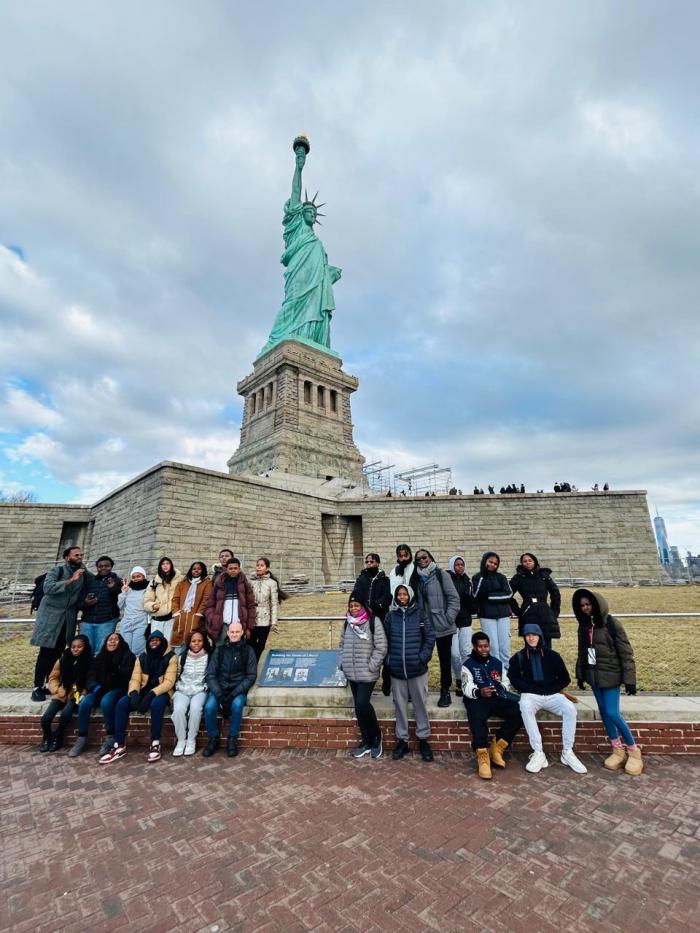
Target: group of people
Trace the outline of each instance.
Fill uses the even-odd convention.
[[[46,573],[31,641],[38,649],[32,699],[39,702],[52,698],[41,718],[42,740],[40,751],[53,752],[62,747],[64,734],[75,712],[78,716],[78,736],[68,755],[78,757],[86,747],[91,711],[100,707],[106,733],[100,753],[101,764],[117,760],[126,753],[126,733],[131,712],[150,713],[151,737],[148,761],[161,758],[160,743],[164,714],[171,705],[177,738],[174,755],[193,755],[202,715],[210,738],[204,755],[212,755],[219,746],[218,712],[230,720],[227,750],[232,757],[238,753],[238,738],[246,696],[256,679],[258,662],[271,630],[277,627],[279,601],[286,598],[265,556],[257,559],[254,577],[248,580],[231,548],[223,548],[211,579],[204,561],[194,561],[183,576],[168,557],[161,558],[155,575],[149,580],[143,566],[133,566],[127,578],[120,579],[114,571],[114,561],[106,555],[97,559],[94,574],[83,565],[80,547],[68,547],[63,554],[64,561]]]
[[[99,760],[104,765],[124,757],[130,713],[150,714],[149,762],[160,760],[162,724],[170,707],[177,739],[173,755],[194,755],[202,716],[209,739],[203,754],[209,758],[220,746],[219,714],[229,721],[227,753],[235,757],[245,706],[269,632],[277,626],[279,600],[285,598],[265,556],[257,559],[254,577],[247,579],[231,549],[223,548],[211,579],[204,561],[194,561],[184,577],[165,556],[151,580],[138,565],[122,580],[114,572],[111,557],[99,557],[93,574],[84,567],[79,547],[65,550],[64,562],[47,572],[31,642],[39,647],[32,699],[52,698],[41,718],[43,752],[58,750],[74,713],[78,716],[78,735],[68,755],[76,757],[86,749],[91,711],[101,709],[105,732]],[[427,549],[399,544],[390,574],[384,574],[379,554],[369,552],[350,596],[340,639],[339,664],[351,689],[361,740],[352,756],[378,758],[384,753],[381,733],[371,695],[380,677],[382,692],[394,699],[396,743],[391,756],[400,760],[408,751],[408,702],[412,704],[421,758],[432,761],[428,708],[428,665],[436,648],[440,673],[439,707],[450,706],[452,685],[465,704],[480,777],[491,778],[490,764],[504,767],[503,753],[523,724],[533,749],[526,769],[535,773],[548,765],[534,714],[542,708],[563,716],[562,761],[578,773],[586,770],[573,751],[576,723],[575,698],[565,692],[571,678],[561,657],[551,647],[559,636],[560,593],[549,569],[541,566],[534,554],[524,552],[510,581],[499,571],[500,557],[491,550],[483,555],[479,571],[470,578],[463,556],[453,555],[444,571]],[[613,748],[605,767],[641,773],[641,753],[619,709],[620,685],[636,693],[635,659],[627,636],[601,596],[582,589],[573,594],[574,611],[579,622],[576,676],[579,688],[591,685]],[[510,620],[517,615],[524,647],[511,657]],[[504,720],[492,743],[487,742],[488,720],[495,715]],[[473,615],[479,619],[479,630],[473,633]]]
[[[535,774],[548,765],[536,719],[539,709],[562,716],[562,763],[581,774],[587,770],[574,752],[577,698],[565,691],[572,680],[562,658],[551,646],[559,636],[560,592],[548,568],[541,567],[534,553],[523,553],[511,581],[499,572],[500,556],[491,550],[483,554],[479,572],[470,578],[462,555],[450,557],[446,571],[439,567],[428,549],[420,548],[414,554],[406,543],[396,547],[396,563],[388,576],[380,568],[379,554],[369,553],[350,597],[340,645],[340,664],[352,691],[361,740],[352,754],[357,758],[382,756],[382,735],[370,697],[381,674],[383,693],[393,695],[396,743],[391,756],[398,760],[408,753],[408,701],[412,703],[420,754],[425,761],[433,760],[427,706],[429,661],[436,647],[440,670],[440,695],[437,706],[451,705],[451,681],[455,674],[455,692],[465,703],[480,778],[491,779],[491,765],[506,767],[503,754],[523,725],[533,750],[525,769]],[[577,686],[582,690],[591,685],[612,747],[604,766],[634,775],[642,772],[642,754],[620,711],[620,685],[630,694],[636,693],[636,675],[633,651],[622,625],[609,612],[604,597],[582,588],[573,594],[573,607],[578,623]],[[510,617],[516,616],[524,647],[510,656]],[[488,743],[488,720],[494,716],[504,720],[492,741]],[[472,633],[472,615],[478,616],[479,630]]]

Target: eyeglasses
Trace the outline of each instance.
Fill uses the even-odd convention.
[[[366,559],[365,562],[365,564],[371,564],[376,563],[378,562],[373,559]]]
[[[421,562],[426,561],[430,561],[430,557],[426,554],[421,554],[423,555],[418,555],[416,559]]]

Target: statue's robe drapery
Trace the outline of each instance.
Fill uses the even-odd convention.
[[[340,278],[340,270],[329,265],[325,249],[313,230],[303,219],[303,203],[289,199],[285,204],[283,224],[285,250],[280,260],[285,267],[285,297],[281,308],[277,315],[265,350],[284,339],[300,337],[330,348],[330,320],[335,307],[332,286]]]

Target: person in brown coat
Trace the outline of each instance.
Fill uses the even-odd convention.
[[[586,683],[591,686],[603,723],[612,745],[611,755],[604,762],[605,768],[615,771],[624,769],[626,773],[635,776],[641,774],[643,767],[641,750],[620,711],[620,688],[623,684],[628,695],[636,695],[636,669],[633,650],[622,624],[610,614],[606,598],[601,594],[585,589],[578,589],[573,593],[572,606],[578,622],[578,653],[576,665],[576,675],[579,689],[585,689]]]
[[[185,578],[178,583],[172,599],[173,628],[171,637],[169,641],[169,647],[174,648],[185,644],[191,632],[195,630],[204,631],[206,626],[205,611],[212,588],[212,582],[208,577],[207,566],[201,561],[194,561],[190,567]]]
[[[77,635],[72,640],[52,669],[48,679],[48,687],[52,697],[41,719],[43,740],[38,749],[42,752],[55,752],[62,746],[63,736],[78,705],[87,692],[89,673],[92,661],[92,653],[87,635]],[[52,733],[52,721],[60,713],[58,729]]]
[[[255,596],[252,586],[240,569],[240,561],[236,558],[231,558],[227,563],[225,572],[217,577],[212,587],[205,611],[207,633],[215,645],[224,644],[229,625],[234,621],[240,621],[244,629],[244,637],[249,640],[256,623],[256,613]]]

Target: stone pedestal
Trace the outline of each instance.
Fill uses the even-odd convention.
[[[362,467],[365,460],[353,442],[350,397],[358,386],[358,379],[342,371],[342,361],[335,355],[289,339],[277,345],[257,359],[252,373],[237,384],[237,390],[245,401],[239,448],[228,461],[229,472],[261,474],[272,470],[323,479],[340,478],[363,483]]]

